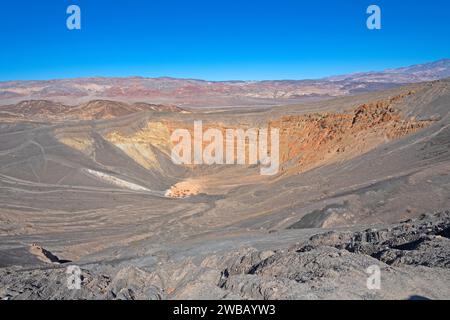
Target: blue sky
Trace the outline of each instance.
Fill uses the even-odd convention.
[[[95,76],[166,76],[218,80],[241,79],[293,79],[316,78],[336,74],[374,70],[425,62],[450,57],[450,0],[409,1],[401,0],[271,0],[208,0],[44,0],[40,1],[6,0],[0,4],[0,80],[50,79]],[[366,8],[371,4],[378,4],[382,10],[382,30],[372,32],[366,28]],[[82,30],[69,31],[66,27],[66,8],[73,3],[79,5],[82,13]]]

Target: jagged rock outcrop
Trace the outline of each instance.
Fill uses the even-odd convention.
[[[35,256],[41,261],[47,263],[60,263],[61,261],[57,256],[53,254],[49,251],[45,249],[41,246],[35,243],[34,243],[30,246],[29,251],[30,253]]]
[[[448,283],[450,276],[450,240],[448,236],[450,225],[450,212],[443,212],[412,220],[390,227],[353,232],[329,232],[315,235],[305,242],[284,249],[266,250],[257,250],[253,248],[243,248],[238,251],[205,256],[199,264],[191,260],[162,262],[152,267],[117,267],[110,275],[101,271],[101,267],[92,265],[82,269],[82,290],[69,290],[66,285],[67,279],[64,268],[37,269],[20,272],[15,268],[0,269],[0,297],[4,299],[131,299],[285,299],[356,298],[360,299],[407,298],[417,295],[433,298],[450,298]],[[379,266],[382,277],[382,290],[369,290],[366,285],[368,277],[367,268],[374,265]]]

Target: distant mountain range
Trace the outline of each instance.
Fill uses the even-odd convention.
[[[55,122],[71,120],[101,120],[110,119],[144,111],[159,112],[165,112],[186,113],[187,111],[172,105],[166,105],[139,103],[128,104],[123,102],[104,100],[94,100],[78,105],[73,105],[69,106],[61,103],[47,100],[25,100],[16,104],[8,105],[3,105],[0,109],[0,122],[35,121],[50,121]]]
[[[68,104],[78,104],[97,99],[105,99],[126,102],[143,102],[157,104],[175,104],[181,107],[212,107],[258,105],[269,105],[294,103],[308,99],[317,99],[369,92],[390,88],[405,84],[436,80],[450,77],[450,59],[444,59],[435,62],[394,69],[390,69],[379,72],[367,72],[336,76],[315,80],[277,80],[255,81],[208,81],[192,79],[181,79],[165,77],[157,78],[132,77],[126,78],[105,78],[101,77],[37,81],[14,81],[0,82],[0,105],[5,105],[27,100],[50,100]]]
[[[325,79],[331,81],[349,81],[354,82],[377,83],[403,83],[401,84],[416,82],[432,81],[450,77],[450,59],[443,59],[438,61],[424,64],[415,65],[394,69],[389,69],[379,72],[367,72],[331,77]]]

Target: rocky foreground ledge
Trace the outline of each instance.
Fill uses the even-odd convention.
[[[68,276],[65,265],[51,265],[47,267],[25,268],[19,266],[0,269],[0,299],[7,299],[450,299],[450,212],[446,211],[378,229],[370,229],[356,232],[352,231],[326,232],[312,236],[309,240],[284,249],[260,251],[253,248],[242,248],[230,253],[206,256],[199,264],[192,260],[159,262],[148,267],[123,266],[119,267],[103,264],[84,265],[81,270],[81,289],[71,289],[67,286]],[[372,266],[378,266],[381,277],[381,289],[368,289],[367,284],[369,276],[367,269]]]

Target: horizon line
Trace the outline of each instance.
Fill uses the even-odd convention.
[[[89,76],[69,77],[33,79],[29,79],[23,80],[19,79],[7,80],[0,80],[0,83],[15,82],[27,82],[50,81],[78,80],[87,79],[131,79],[135,78],[140,79],[161,79],[184,80],[191,81],[214,82],[218,83],[233,82],[254,82],[277,81],[311,81],[324,80],[335,77],[356,75],[366,73],[378,73],[387,71],[424,65],[447,61],[450,61],[450,58],[440,58],[440,59],[414,64],[406,65],[402,65],[392,68],[386,68],[375,70],[360,71],[337,74],[332,74],[320,77],[301,78],[295,79],[296,78],[262,79],[258,80],[252,79],[245,79],[212,80],[190,77],[177,77],[165,75],[155,76],[130,75],[120,76],[109,76],[101,75]]]

